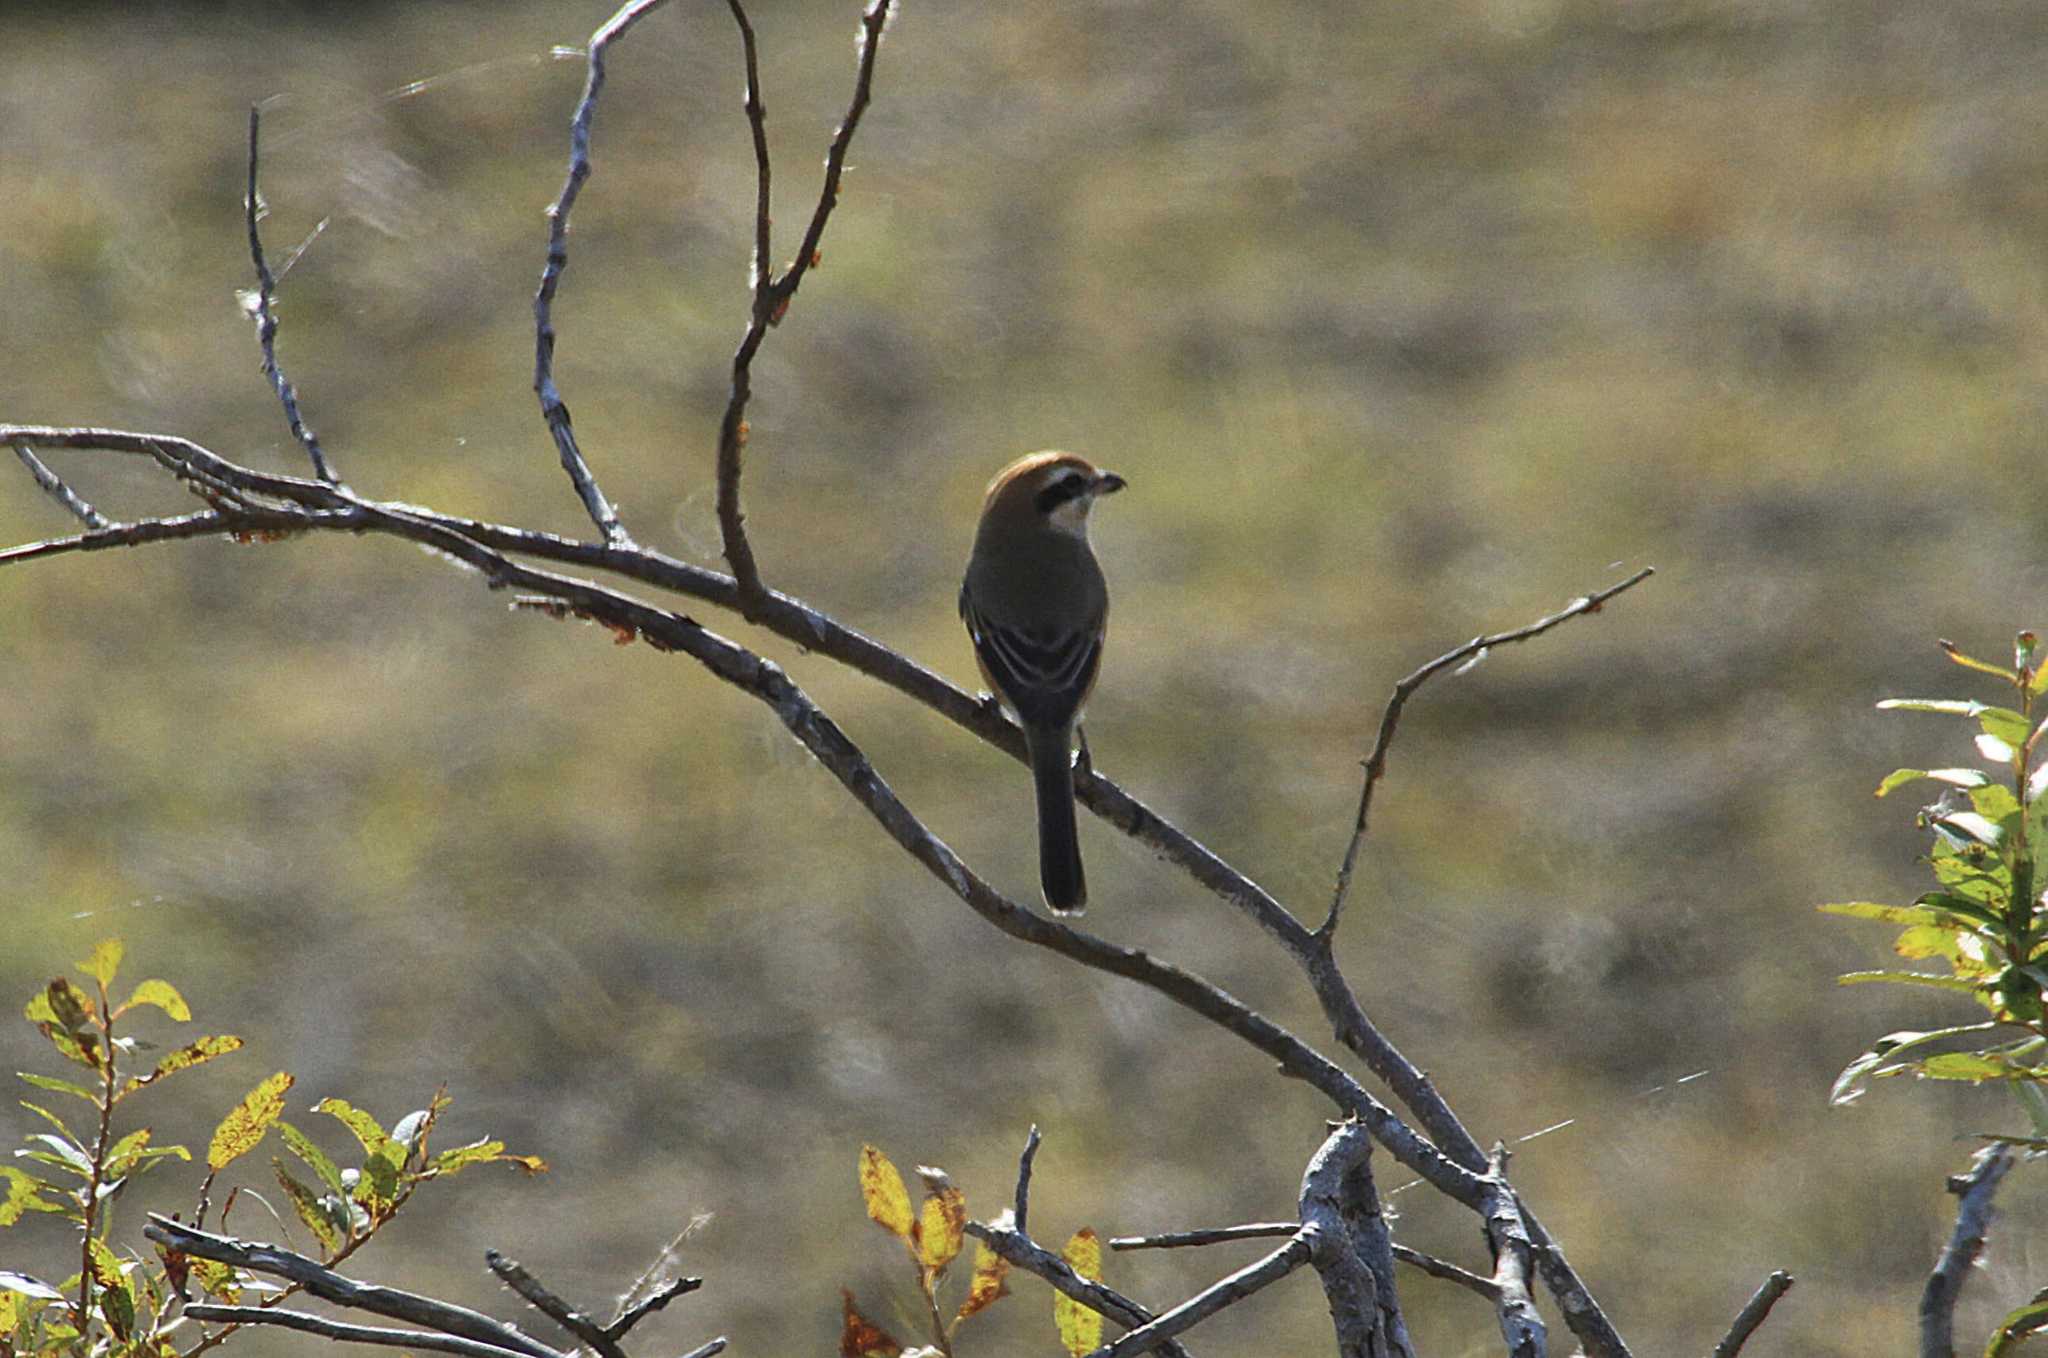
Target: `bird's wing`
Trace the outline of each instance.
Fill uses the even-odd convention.
[[[1043,630],[1006,627],[994,624],[974,606],[973,600],[964,589],[960,601],[961,613],[987,676],[1026,725],[1064,726],[1072,721],[1092,686],[1101,660],[1102,632],[1100,628]]]

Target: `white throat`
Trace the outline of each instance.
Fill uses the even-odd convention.
[[[1080,540],[1087,541],[1088,516],[1094,497],[1090,494],[1082,494],[1055,506],[1047,516],[1048,521],[1056,530]]]

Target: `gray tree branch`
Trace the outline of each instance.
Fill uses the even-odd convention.
[[[1953,1331],[1954,1309],[1969,1272],[1986,1245],[1996,1191],[2015,1160],[2011,1146],[2001,1142],[1986,1146],[1975,1155],[1970,1171],[1950,1178],[1946,1187],[1959,1198],[1956,1225],[1926,1283],[1919,1308],[1920,1358],[1954,1358]]]

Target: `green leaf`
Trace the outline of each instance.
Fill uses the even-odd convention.
[[[240,1049],[245,1044],[239,1036],[217,1035],[201,1038],[167,1054],[158,1061],[154,1069],[146,1075],[128,1080],[122,1090],[123,1096],[172,1074]]]
[[[36,1088],[71,1094],[97,1106],[98,1096],[94,1092],[74,1083],[57,1078],[26,1072],[17,1072],[18,1078]]]
[[[485,1139],[441,1152],[435,1156],[428,1166],[428,1172],[438,1175],[451,1175],[472,1164],[486,1163],[508,1158],[504,1155],[505,1143],[501,1140]]]
[[[1938,644],[1951,661],[1965,667],[1998,677],[2010,682],[2014,679],[2013,671],[1966,655],[1953,643],[1942,639]]]
[[[1949,768],[1922,770],[1902,768],[1895,771],[1881,781],[1874,793],[1876,797],[1884,797],[1899,787],[1920,779],[1929,779],[1968,789],[1981,786],[1990,781],[1989,775],[1975,768]]]
[[[20,1106],[38,1115],[55,1128],[74,1144],[81,1144],[79,1139],[63,1121],[52,1112],[26,1100],[19,1100]]]
[[[300,1219],[320,1242],[326,1257],[331,1259],[346,1242],[343,1232],[338,1227],[328,1206],[315,1191],[291,1175],[281,1159],[273,1158],[273,1164],[276,1176]]]
[[[285,1092],[294,1084],[294,1077],[286,1072],[277,1072],[256,1086],[216,1129],[208,1151],[208,1168],[218,1171],[259,1144],[268,1128],[282,1113]]]
[[[1974,995],[1982,988],[1980,984],[1952,976],[1943,976],[1921,973],[1871,970],[1845,973],[1837,977],[1838,984],[1846,985],[1877,982],[1917,985],[1963,992]]]
[[[1918,925],[1903,930],[1893,944],[1893,952],[1906,960],[1918,960],[1937,957],[1954,962],[1961,957],[1955,925]]]
[[[135,1299],[133,1290],[121,1261],[106,1244],[95,1236],[87,1240],[100,1313],[117,1339],[125,1341],[134,1328],[135,1316]]]
[[[328,1192],[337,1198],[345,1199],[348,1195],[339,1171],[331,1159],[301,1131],[288,1122],[280,1120],[275,1125],[287,1148],[313,1171]]]
[[[1989,783],[1970,792],[1970,799],[1975,810],[1986,818],[1995,822],[2002,822],[2019,812],[2019,803],[2011,789],[2000,783]]]
[[[2003,913],[1995,906],[2002,905],[2002,898],[1991,904],[1982,903],[1958,892],[1929,892],[1917,899],[1914,905],[1927,909],[1936,916],[1935,922],[1939,922],[1942,915],[1956,916],[2001,930],[2004,925]]]
[[[2031,1301],[2008,1314],[1992,1337],[1985,1351],[1985,1358],[2003,1358],[2016,1343],[2048,1326],[2048,1299]]]
[[[1917,1063],[1919,1073],[1930,1078],[1981,1083],[1989,1080],[2010,1078],[2015,1074],[2014,1068],[1991,1053],[1950,1052],[1930,1056]]]
[[[230,1266],[221,1262],[193,1257],[189,1261],[190,1276],[199,1283],[205,1293],[230,1305],[239,1305],[242,1299],[241,1276]]]
[[[1898,906],[1869,902],[1842,902],[1818,905],[1816,909],[1820,912],[1903,925],[1934,923],[1939,919],[1935,912],[1914,906]]]
[[[1986,704],[1972,700],[1887,699],[1877,702],[1876,707],[1881,710],[1915,711],[1975,717],[1988,709]]]
[[[2017,747],[2025,743],[2029,735],[2031,724],[2023,714],[2001,707],[1986,707],[1978,715],[1980,728],[1984,733],[2010,747]]]
[[[11,1167],[0,1166],[0,1183],[5,1183],[6,1193],[0,1200],[0,1227],[12,1225],[27,1213],[60,1213],[66,1210],[62,1204],[51,1202],[40,1196],[50,1185],[30,1174]],[[0,1274],[0,1287],[7,1286],[4,1274]]]
[[[119,939],[105,939],[96,944],[91,955],[76,964],[81,971],[95,979],[104,988],[110,986],[124,955],[124,946]]]
[[[374,1157],[385,1154],[392,1144],[392,1139],[372,1115],[337,1097],[327,1097],[314,1105],[313,1111],[325,1113],[341,1121],[353,1133],[367,1156]]]
[[[153,978],[140,982],[122,1007],[123,1011],[141,1005],[149,1005],[159,1008],[175,1021],[190,1021],[191,1015],[188,1005],[176,988],[166,981]]]

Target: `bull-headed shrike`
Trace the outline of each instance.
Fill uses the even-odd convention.
[[[958,602],[983,675],[1023,729],[1035,782],[1042,894],[1055,913],[1079,913],[1086,905],[1086,885],[1077,839],[1071,760],[1075,728],[1098,673],[1107,621],[1108,601],[1105,581],[1087,538],[1088,515],[1097,497],[1122,489],[1126,481],[1071,453],[1048,451],[1023,456],[1000,472],[989,485]]]

